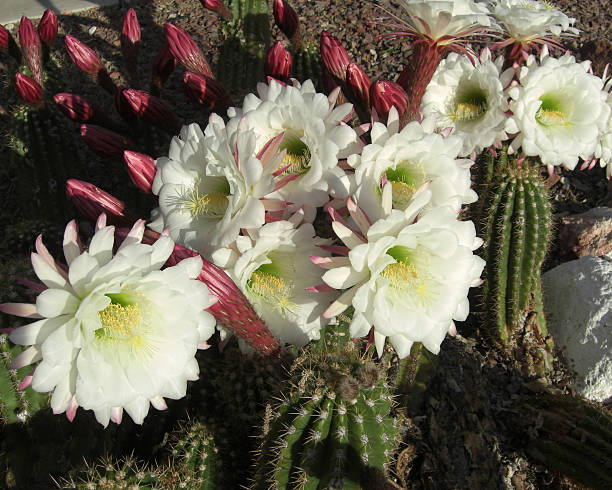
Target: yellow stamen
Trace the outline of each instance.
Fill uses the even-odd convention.
[[[469,102],[459,102],[453,114],[451,114],[451,118],[456,121],[470,121],[475,120],[482,116],[486,111],[486,105]]]
[[[187,211],[191,214],[192,218],[197,218],[198,216],[220,218],[225,214],[228,204],[227,196],[219,192],[200,194],[196,184],[192,190],[185,197],[180,199],[179,201],[183,209]]]
[[[271,305],[286,317],[287,312],[291,312],[295,313],[300,307],[292,301],[293,282],[288,283],[281,277],[260,271],[254,271],[251,276],[248,284],[249,290],[261,300]]]
[[[564,112],[560,111],[548,110],[543,110],[540,108],[536,114],[536,120],[541,124],[545,126],[562,126],[566,128],[571,126],[571,122],[568,120],[567,116]]]
[[[435,290],[435,283],[427,273],[420,273],[413,264],[408,264],[401,262],[396,262],[385,267],[381,275],[390,281],[390,286],[397,291],[406,294],[413,294],[418,303],[422,306],[427,306],[434,300],[437,294]]]

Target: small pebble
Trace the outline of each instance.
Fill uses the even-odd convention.
[[[88,31],[89,35],[93,35],[96,31],[97,30],[97,26],[94,26],[90,27]]]

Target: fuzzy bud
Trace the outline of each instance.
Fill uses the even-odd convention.
[[[191,37],[183,30],[167,22],[164,26],[166,36],[166,40],[169,46],[170,51],[177,61],[184,65],[187,70],[208,76],[213,77],[212,72],[204,56]]]
[[[42,70],[42,63],[41,59],[42,53],[42,47],[39,35],[31,22],[27,17],[23,16],[21,19],[19,26],[19,40],[23,54],[32,74],[32,76],[37,83],[41,85],[43,84]]]
[[[42,101],[42,87],[33,79],[20,72],[16,72],[14,80],[15,82],[15,87],[18,94],[25,102],[35,105],[39,105]]]
[[[289,4],[286,0],[274,0],[273,5],[273,11],[275,22],[279,28],[292,42],[295,46],[295,41],[299,41],[299,29],[300,25],[298,16],[294,9]]]
[[[189,72],[185,72],[183,78],[183,88],[187,96],[196,102],[204,106],[209,110],[215,110],[218,112],[229,105],[229,98],[225,89],[221,83],[214,79],[207,76]]]
[[[122,93],[123,98],[127,101],[131,110],[136,116],[153,125],[166,130],[172,134],[176,134],[180,129],[181,123],[173,113],[168,105],[160,99],[151,95],[144,91],[132,89],[124,89]]]
[[[130,141],[121,135],[115,132],[99,126],[91,124],[81,124],[80,133],[86,143],[95,153],[104,158],[117,159],[122,159],[124,151],[129,149],[133,146]]]
[[[125,151],[123,155],[126,169],[134,185],[147,194],[151,194],[152,185],[156,172],[155,160],[148,155],[131,151]]]
[[[127,12],[124,18],[121,35],[120,36],[121,49],[126,65],[129,74],[132,79],[135,78],[135,73],[141,36],[141,29],[134,9],[130,8]]]
[[[266,59],[264,71],[266,75],[281,80],[288,80],[291,75],[292,58],[290,53],[283,45],[280,41],[269,49]]]
[[[55,39],[57,35],[58,31],[58,20],[57,16],[53,10],[47,9],[44,13],[39,24],[37,29],[41,40],[49,47]]]
[[[381,119],[386,120],[391,107],[395,106],[400,117],[405,113],[409,102],[406,92],[396,83],[386,80],[378,80],[371,85],[370,90],[370,97],[371,107],[375,109]]]
[[[350,62],[350,59],[347,52],[338,40],[326,31],[322,31],[320,41],[320,53],[323,64],[330,74],[340,81],[344,82],[346,78],[346,69]]]
[[[354,104],[364,108],[369,109],[370,103],[370,98],[369,94],[371,83],[370,79],[361,67],[355,63],[351,63],[347,66],[345,88],[347,97],[352,100]]]
[[[222,0],[200,0],[200,1],[204,8],[216,13],[221,16],[229,20],[233,18],[233,14],[225,5]]]
[[[129,214],[124,203],[118,199],[90,183],[74,179],[69,179],[66,183],[66,192],[68,197],[72,202],[79,213],[92,222],[96,222],[100,214],[105,213],[107,217],[107,223],[117,226],[131,226],[135,220]]]
[[[101,61],[95,52],[85,44],[72,36],[66,34],[65,45],[69,55],[73,62],[79,69],[87,74],[97,83],[113,95],[116,89],[114,85]]]
[[[88,122],[94,115],[94,110],[92,105],[87,100],[80,96],[67,93],[59,93],[54,96],[54,101],[62,112],[69,118],[77,122],[82,123]]]

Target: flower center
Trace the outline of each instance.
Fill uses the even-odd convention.
[[[128,348],[131,353],[138,352],[147,355],[153,354],[156,348],[152,343],[150,337],[150,316],[147,301],[140,295],[125,291],[120,293],[105,295],[111,299],[111,303],[105,309],[98,312],[101,327],[94,332],[95,338],[105,344],[115,346],[119,344]]]
[[[392,189],[392,204],[395,209],[405,210],[411,201],[414,194],[423,184],[426,176],[423,165],[419,164],[412,164],[406,160],[402,160],[397,164],[395,168],[387,168],[385,172],[387,180],[391,183]]]
[[[308,172],[311,157],[311,153],[307,145],[300,139],[300,135],[293,131],[289,131],[285,133],[278,151],[286,150],[286,155],[281,165],[283,166],[290,165],[282,174],[303,174]]]
[[[271,306],[285,317],[288,312],[296,312],[300,307],[292,301],[293,297],[293,282],[287,281],[281,276],[277,274],[276,267],[272,264],[264,264],[252,273],[247,283],[247,288],[255,297]]]
[[[542,95],[539,99],[542,102],[535,116],[537,122],[542,125],[548,127],[563,127],[567,128],[571,125],[570,116],[571,112],[571,108],[566,105],[565,100],[566,99],[559,94],[550,93]]]
[[[229,201],[227,197],[230,192],[229,182],[223,177],[208,177],[207,182],[208,192],[203,192],[200,188],[201,179],[198,180],[190,191],[184,196],[179,199],[180,205],[182,209],[190,213],[193,218],[203,217],[220,219],[225,215]]]
[[[436,286],[436,282],[428,272],[428,268],[421,263],[428,262],[428,257],[425,252],[421,252],[402,246],[396,246],[389,249],[386,253],[393,257],[397,262],[390,264],[384,268],[380,274],[390,282],[391,292],[395,294],[398,293],[404,298],[410,298],[416,301],[421,307],[425,307],[431,304],[437,295]]]
[[[487,95],[485,91],[477,84],[472,82],[460,84],[454,99],[455,104],[451,113],[451,118],[455,121],[474,121],[480,119],[486,113],[488,108]]]

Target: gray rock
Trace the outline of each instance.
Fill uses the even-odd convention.
[[[576,373],[575,388],[582,396],[595,401],[605,401],[612,398],[612,262],[592,256],[587,256],[561,265],[543,274],[544,303],[548,326],[557,347],[561,348],[570,366]]]

